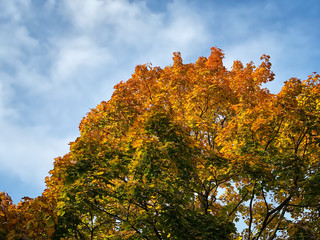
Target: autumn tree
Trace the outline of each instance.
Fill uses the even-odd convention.
[[[231,69],[224,68],[222,49],[212,47],[210,57],[201,57],[194,63],[184,64],[179,53],[174,53],[173,65],[162,69],[149,64],[137,66],[130,80],[117,84],[110,100],[102,103],[90,111],[80,124],[80,136],[70,144],[70,152],[64,156],[56,159],[54,167],[46,181],[47,188],[42,196],[35,200],[27,199],[16,206],[4,195],[2,216],[27,212],[31,213],[24,220],[31,228],[38,218],[44,232],[38,233],[33,229],[31,234],[56,239],[244,239],[252,240],[265,239],[320,239],[320,176],[319,171],[320,137],[320,75],[314,74],[304,81],[294,78],[286,82],[280,93],[272,94],[262,85],[274,79],[268,55],[263,55],[259,67],[250,62],[244,66],[240,61],[235,61]],[[246,227],[237,233],[235,225],[242,218]],[[44,214],[36,215],[36,208],[44,208]],[[1,233],[8,234],[7,226]]]

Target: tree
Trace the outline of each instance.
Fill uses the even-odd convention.
[[[320,139],[320,76],[314,73],[305,81],[293,78],[286,82],[280,93],[272,94],[262,85],[274,79],[268,55],[263,55],[259,67],[249,62],[245,67],[240,61],[235,61],[230,71],[223,66],[223,51],[212,47],[210,57],[201,57],[194,63],[184,64],[179,53],[174,53],[173,65],[162,69],[149,64],[137,66],[133,75],[128,81],[117,84],[110,100],[102,103],[90,111],[80,124],[80,137],[70,144],[70,152],[63,157],[56,159],[54,167],[46,181],[47,189],[39,199],[41,204],[31,204],[37,208],[46,202],[45,214],[40,216],[29,210],[29,223],[37,219],[51,219],[51,223],[43,226],[43,236],[49,236],[53,239],[244,239],[252,240],[265,239],[319,239],[320,181],[319,167]],[[235,224],[242,217],[247,225],[241,233],[236,232]],[[28,199],[27,203],[18,205],[18,209],[29,209],[29,202],[36,201]]]

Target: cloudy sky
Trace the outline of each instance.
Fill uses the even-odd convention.
[[[172,64],[172,52],[180,50],[185,63],[193,62],[200,56],[208,56],[213,45],[223,49],[226,56],[225,65],[229,68],[234,60],[259,63],[260,56],[265,53],[270,55],[276,77],[275,81],[267,86],[275,93],[281,89],[283,82],[291,77],[305,78],[313,72],[320,72],[320,0],[224,0],[95,0],[0,0],[0,191],[7,191],[16,203],[23,196],[35,197],[41,194],[45,186],[44,179],[53,165],[54,158],[68,153],[68,143],[78,136],[78,126],[82,118],[101,101],[110,99],[115,84],[130,77],[136,65],[150,62],[154,65],[163,67]]]

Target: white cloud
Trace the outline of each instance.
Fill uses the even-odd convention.
[[[140,20],[145,14],[149,16],[152,15],[143,3],[132,2],[132,3],[126,0],[107,0],[103,1],[99,0],[84,1],[70,0],[65,0],[65,6],[67,10],[66,14],[71,14],[71,19],[75,27],[76,28],[83,31],[89,31],[93,29],[98,26],[103,25],[116,28],[118,31],[123,29],[126,31],[132,28],[132,24],[137,25],[141,24]],[[153,21],[150,18],[149,21]]]
[[[0,82],[0,159],[1,171],[9,173],[14,176],[25,182],[38,188],[44,188],[44,179],[48,174],[48,172],[52,167],[53,158],[66,153],[68,148],[67,143],[72,139],[68,138],[59,138],[50,136],[48,129],[42,126],[21,126],[13,122],[21,118],[22,122],[25,116],[21,116],[18,111],[10,106],[8,101],[13,93],[6,90],[11,90],[2,82]],[[1,79],[3,79],[4,75],[0,74]]]
[[[0,38],[0,63],[5,62],[9,63],[13,65],[18,61],[19,62],[26,52],[32,52],[38,45],[38,41],[30,36],[28,29],[24,26],[20,24],[14,23],[9,23],[1,25],[0,26],[1,33]]]
[[[187,53],[193,53],[200,48],[203,43],[208,40],[210,36],[206,30],[206,20],[199,14],[185,1],[174,1],[168,7],[168,11],[163,13],[156,13],[151,11],[144,2],[130,2],[126,0],[111,0],[103,1],[97,0],[87,1],[65,0],[65,12],[66,16],[70,16],[71,21],[75,27],[74,31],[95,39],[98,44],[110,46],[114,59],[121,57],[126,54],[136,56],[136,64],[146,62],[145,57],[164,60],[170,59],[173,51],[186,51]],[[143,62],[139,62],[141,56]]]
[[[28,9],[30,5],[30,0],[9,0],[11,1],[4,0],[0,0],[1,12],[1,16],[9,19],[12,21],[20,21],[23,19],[23,15],[26,10],[28,10]]]
[[[176,46],[180,46],[181,50],[194,49],[195,45],[203,43],[210,37],[206,29],[206,20],[192,8],[188,6],[186,1],[181,1],[177,0],[168,5],[168,10],[169,20],[167,20],[168,25],[164,27],[165,36],[165,40],[169,40]]]
[[[83,37],[74,37],[73,39],[63,40],[57,44],[56,48],[57,54],[54,60],[51,75],[54,81],[57,80],[61,80],[72,79],[73,75],[78,72],[84,68],[88,68],[88,70],[91,68],[97,68],[103,65],[106,66],[111,59],[108,49],[104,47],[99,46],[93,42],[89,38]]]
[[[2,126],[0,138],[0,156],[1,170],[4,171],[9,172],[14,176],[18,176],[23,181],[29,184],[39,187],[44,187],[44,178],[48,175],[48,171],[53,167],[52,163],[54,158],[60,155],[64,155],[68,150],[68,143],[71,139],[61,139],[50,137],[46,128],[40,126],[34,127],[20,127],[6,122],[2,119],[0,122]]]
[[[10,95],[11,94],[7,91],[5,91],[4,83],[0,82],[0,130],[2,125],[3,127],[2,119],[4,119],[9,117],[13,117],[17,114],[16,113],[12,108],[6,106],[6,99],[8,99]],[[0,78],[4,77],[4,75],[0,74]]]
[[[44,8],[46,11],[50,11],[53,10],[56,5],[56,0],[47,0],[45,3]]]

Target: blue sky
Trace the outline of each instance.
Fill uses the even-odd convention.
[[[274,94],[281,89],[284,81],[292,77],[304,79],[313,72],[320,72],[320,0],[271,0],[267,1],[211,0],[194,1],[188,0],[48,0],[0,0],[0,191],[7,191],[16,202],[25,196],[35,197],[41,194],[45,186],[43,180],[53,166],[54,158],[66,154],[69,149],[68,143],[78,136],[78,125],[87,112],[103,100],[109,100],[115,84],[130,77],[136,65],[150,62],[154,65],[163,67],[172,64],[172,52],[180,51],[185,62],[193,62],[200,56],[208,56],[213,45],[223,49],[226,57],[224,63],[229,68],[234,60],[246,62],[252,61],[258,65],[262,54],[270,54],[276,79],[268,86]]]

